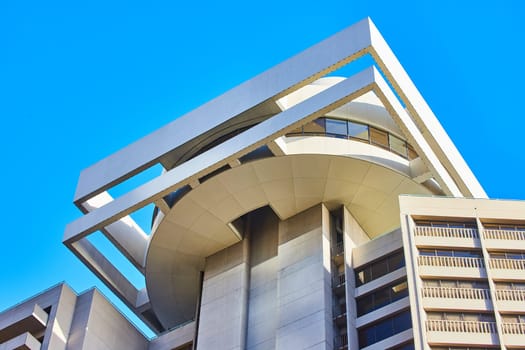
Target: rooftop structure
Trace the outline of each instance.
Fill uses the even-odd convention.
[[[438,349],[461,346],[512,348],[525,343],[525,310],[510,307],[521,300],[521,292],[497,292],[521,285],[525,248],[520,246],[525,219],[523,202],[491,201],[370,19],[365,19],[231,90],[81,172],[74,202],[84,215],[67,226],[63,243],[158,335],[148,340],[116,314],[104,319],[119,330],[102,327],[90,334],[86,326],[93,315],[109,308],[104,301],[82,310],[84,295],[72,299],[67,327],[62,328],[61,344],[49,347],[57,306],[40,295],[0,315],[0,349],[15,341],[29,348],[78,349],[322,349]],[[100,230],[144,277],[145,288],[137,288],[89,238]],[[164,170],[157,176],[114,199],[109,192],[113,187],[158,164]],[[370,56],[376,65],[345,78],[326,75],[365,56]],[[129,216],[153,203],[151,230],[144,230]],[[76,341],[75,329],[85,329],[85,342]],[[501,293],[510,298],[510,304],[493,303]],[[501,276],[484,266],[506,270]],[[40,325],[33,331],[23,319]],[[139,340],[123,336],[114,336],[127,331]],[[80,318],[86,328],[74,328]],[[511,262],[506,254],[518,257]]]

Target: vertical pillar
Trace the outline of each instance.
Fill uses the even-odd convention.
[[[248,240],[246,239],[207,258],[206,262],[202,292],[197,343],[197,349],[218,349],[239,350],[245,350],[248,286],[249,271],[248,256]]]
[[[276,349],[333,349],[332,298],[330,264],[330,248],[329,213],[323,205],[318,205],[279,223],[279,228],[277,300],[278,316],[276,338]]]
[[[67,285],[63,284],[60,287],[60,292],[56,304],[52,307],[49,319],[52,320],[47,326],[42,347],[42,349],[53,349],[59,350],[66,349],[74,316],[77,299],[76,295]]]
[[[250,278],[248,322],[246,350],[274,350],[276,345],[277,309],[277,282],[278,260],[277,254],[279,219],[275,213],[268,207],[263,207],[249,214],[250,254]]]
[[[498,302],[497,304],[496,286],[495,282],[492,276],[492,270],[490,264],[490,254],[487,249],[485,240],[484,227],[476,211],[476,222],[478,229],[478,234],[484,262],[491,299],[489,302],[492,304],[492,308],[494,315],[496,323],[497,334],[494,336],[498,338],[493,340],[500,343],[500,350],[508,350],[504,342],[504,335],[502,327],[503,321],[501,314],[499,311]]]
[[[427,341],[426,320],[426,313],[423,304],[423,295],[422,297],[423,282],[419,275],[419,270],[417,258],[418,256],[418,250],[414,240],[415,223],[408,213],[401,211],[401,224],[403,243],[404,253],[406,265],[407,280],[409,291],[410,307],[415,348],[428,350],[430,349]]]
[[[344,234],[343,238],[344,242],[344,250],[346,287],[347,311],[347,322],[348,348],[352,350],[359,349],[358,335],[356,327],[357,309],[355,298],[355,279],[354,266],[352,256],[352,250],[357,247],[371,240],[346,207],[343,206],[343,228]]]

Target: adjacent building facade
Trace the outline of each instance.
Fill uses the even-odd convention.
[[[424,349],[525,349],[525,202],[487,199],[485,192],[371,21],[367,18],[235,88],[81,172],[74,202],[85,215],[67,226],[63,243],[158,335],[147,339],[95,290],[78,295],[61,284],[0,314],[0,349]],[[145,287],[136,287],[89,238],[100,231],[144,277]],[[110,189],[149,168],[160,165],[162,173],[115,199]],[[367,55],[373,58],[375,65],[344,79],[326,75]],[[132,214],[153,204],[151,228],[143,228],[133,221]]]

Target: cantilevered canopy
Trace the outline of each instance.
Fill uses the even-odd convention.
[[[175,325],[193,319],[199,291],[200,273],[204,268],[204,258],[239,241],[240,237],[231,230],[228,224],[244,214],[268,204],[281,219],[286,219],[319,203],[335,208],[345,204],[371,238],[399,227],[399,213],[398,196],[405,193],[418,194],[432,194],[427,188],[413,180],[407,175],[375,163],[348,157],[325,154],[300,154],[278,157],[272,157],[247,163],[224,172],[204,182],[180,199],[163,219],[151,238],[146,261],[146,282],[153,310],[163,325]]]

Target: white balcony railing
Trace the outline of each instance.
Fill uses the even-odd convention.
[[[418,236],[443,237],[452,238],[479,238],[478,230],[474,228],[457,228],[437,227],[421,226],[417,226],[415,230],[415,235]]]
[[[485,239],[508,240],[517,240],[521,241],[525,240],[525,231],[511,230],[485,229],[483,235]]]
[[[442,320],[427,320],[426,325],[427,331],[438,332],[454,332],[477,333],[496,333],[497,331],[495,322],[466,321]]]
[[[494,269],[503,269],[510,270],[508,269],[517,270],[525,270],[525,259],[510,259],[490,258],[489,263],[490,267]]]
[[[525,302],[525,290],[507,289],[499,289],[497,290],[496,291],[496,296],[497,300],[506,301],[518,301]]]
[[[490,299],[490,291],[487,289],[465,288],[459,288],[437,287],[424,287],[422,291],[423,297],[430,298],[440,298],[463,299]]]
[[[480,268],[484,267],[483,259],[479,258],[460,257],[438,256],[419,256],[418,261],[419,265],[424,266],[437,266],[450,267],[473,268]]]
[[[502,323],[502,330],[504,334],[506,334],[525,335],[525,323]]]

